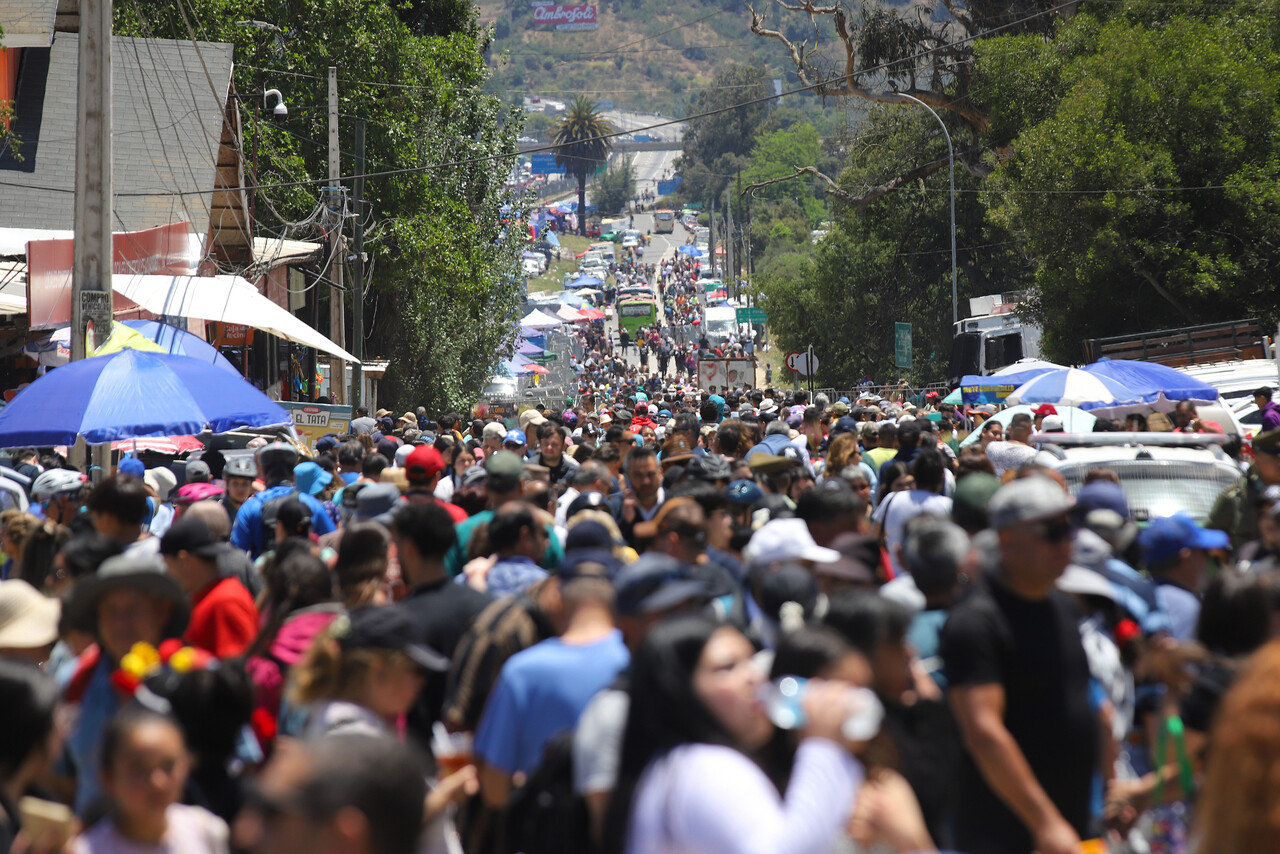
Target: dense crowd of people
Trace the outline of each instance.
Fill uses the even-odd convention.
[[[1220,498],[1208,528],[1182,513],[1137,526],[1114,471],[1093,469],[1075,497],[1027,439],[1062,426],[1047,408],[961,447],[953,407],[753,390],[641,389],[627,373],[560,410],[527,409],[512,428],[500,421],[358,411],[348,435],[321,438],[312,457],[281,441],[203,455],[182,465],[124,457],[110,476],[92,484],[51,453],[14,452],[13,465],[31,475],[32,508],[0,517],[0,697],[0,851],[125,852],[672,852],[960,851],[965,852],[1259,852],[1280,837],[1274,769],[1280,759],[1276,556],[1280,549],[1280,430],[1257,437],[1245,478]],[[1173,415],[1185,429],[1212,429],[1191,412]]]

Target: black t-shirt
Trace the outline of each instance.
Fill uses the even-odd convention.
[[[448,580],[416,586],[405,599],[393,606],[402,609],[408,613],[419,631],[416,641],[451,659],[460,640],[478,614],[490,604],[491,598],[468,586]],[[432,724],[439,719],[444,700],[447,678],[447,674],[430,673],[417,702],[407,717],[408,730],[425,746],[430,745]]]
[[[940,650],[949,686],[1001,684],[1006,696],[1004,723],[1018,744],[1037,779],[1060,813],[1083,837],[1088,833],[1091,784],[1097,758],[1098,725],[1090,704],[1088,664],[1080,638],[1075,606],[1065,594],[1054,590],[1045,601],[1032,601],[1020,598],[997,581],[986,578],[969,597],[954,605],[940,636]],[[1026,854],[1034,848],[1029,831],[990,788],[972,758],[966,754],[959,782],[955,847],[970,854]]]

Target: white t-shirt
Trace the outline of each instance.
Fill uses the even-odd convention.
[[[854,796],[863,779],[862,765],[835,742],[807,738],[797,750],[793,772],[784,799],[757,765],[734,748],[704,744],[685,744],[652,763],[641,776],[632,806],[626,849],[627,854],[827,854],[834,844],[853,807]]]
[[[884,532],[885,546],[896,574],[904,574],[904,569],[896,553],[896,546],[901,543],[905,526],[910,519],[923,514],[947,517],[951,514],[952,498],[922,490],[910,490],[903,492],[891,493],[884,498],[873,514],[873,520],[879,524]]]
[[[1006,471],[1015,471],[1022,465],[1033,458],[1037,452],[1035,448],[1027,445],[1005,441],[994,441],[988,444],[986,451],[988,457],[994,467],[996,476],[1001,477]]]

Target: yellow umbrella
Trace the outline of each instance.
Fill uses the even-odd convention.
[[[112,326],[112,332],[106,341],[90,354],[94,356],[98,356],[111,354],[127,349],[144,352],[167,353],[166,349],[134,329],[120,322],[114,322]]]

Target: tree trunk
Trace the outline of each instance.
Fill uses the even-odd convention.
[[[578,195],[579,207],[578,211],[579,227],[579,232],[580,236],[587,236],[587,212],[585,200],[585,195],[586,177],[585,172],[580,172],[577,177],[578,183]]]

